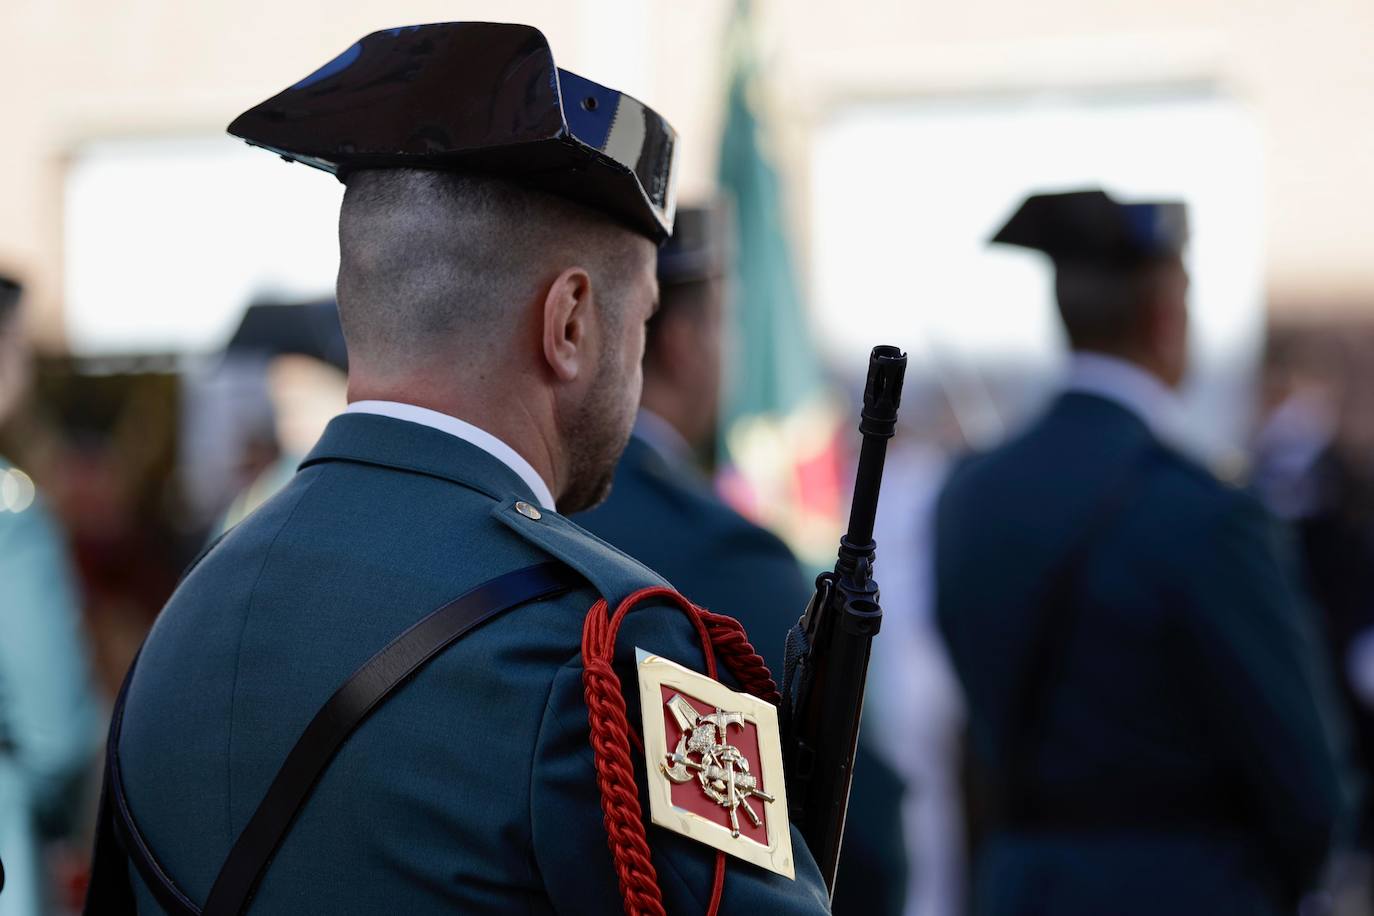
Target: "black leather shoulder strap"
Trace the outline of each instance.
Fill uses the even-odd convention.
[[[426,664],[479,625],[519,605],[556,596],[583,584],[582,576],[562,562],[548,562],[514,571],[486,582],[421,619],[367,661],[344,682],[306,726],[220,869],[203,910],[196,907],[163,870],[138,830],[125,800],[119,771],[118,740],[123,709],[124,689],[115,707],[107,753],[106,785],[101,807],[101,823],[111,820],[124,850],[164,908],[174,916],[223,916],[245,912],[265,871],[318,780],[344,741],[368,716]],[[93,880],[85,912],[89,915],[118,912],[125,888]],[[103,858],[99,837],[93,874],[110,875],[108,846]],[[109,893],[111,908],[94,898]]]

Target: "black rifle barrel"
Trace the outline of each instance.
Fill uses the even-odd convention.
[[[876,549],[872,536],[888,439],[893,437],[907,358],[898,348],[880,345],[871,352],[860,430],[863,438],[848,529],[841,541],[835,569],[818,577],[817,590],[800,624],[808,647],[796,670],[799,682],[787,720],[789,795],[792,817],[821,869],[828,888],[833,891],[847,807],[872,638],[880,628],[882,614],[872,570]]]
[[[888,440],[894,436],[907,358],[897,347],[877,346],[871,354],[859,429],[863,437],[847,533],[844,539],[857,548],[871,547],[873,530]],[[840,560],[846,559],[842,548]]]

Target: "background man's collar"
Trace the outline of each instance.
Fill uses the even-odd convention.
[[[1065,386],[1067,391],[1094,395],[1113,402],[1134,414],[1147,425],[1157,438],[1176,445],[1182,437],[1182,409],[1178,397],[1155,376],[1127,360],[1097,352],[1079,351],[1071,355]]]
[[[693,463],[693,451],[689,443],[671,423],[649,409],[641,407],[638,412],[633,429],[632,435],[649,445],[664,460],[672,464]]]

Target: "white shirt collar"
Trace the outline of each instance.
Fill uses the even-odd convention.
[[[1075,352],[1071,357],[1065,387],[1069,391],[1091,394],[1112,401],[1134,414],[1146,424],[1157,438],[1177,446],[1184,442],[1181,403],[1175,394],[1152,374],[1124,359],[1093,352]]]
[[[690,462],[692,454],[691,446],[678,430],[662,417],[650,410],[641,407],[638,412],[632,432],[633,436],[644,442],[664,459],[671,462]]]
[[[548,486],[527,460],[499,438],[470,423],[443,413],[414,405],[391,401],[361,400],[349,404],[344,413],[353,414],[372,414],[414,423],[436,429],[454,436],[488,453],[516,473],[535,495],[541,508],[556,511],[555,501]]]

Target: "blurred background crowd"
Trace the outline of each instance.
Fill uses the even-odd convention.
[[[1364,116],[1374,89],[1374,11],[1358,0],[1133,2],[975,0],[963,3],[605,0],[361,4],[9,0],[0,9],[0,275],[0,473],[0,850],[10,876],[0,914],[72,911],[80,902],[105,716],[125,670],[183,568],[210,539],[274,489],[344,402],[345,361],[332,304],[339,184],[253,153],[222,131],[232,116],[372,30],[405,22],[514,18],[542,28],[566,67],[626,90],[660,110],[681,134],[684,200],[722,206],[733,237],[719,419],[701,454],[721,495],[743,514],[778,533],[811,569],[829,565],[844,520],[854,457],[853,411],[872,344],[896,343],[911,354],[901,427],[889,458],[877,536],[886,623],[876,643],[865,728],[874,748],[903,779],[909,915],[956,916],[966,911],[968,842],[961,784],[965,707],[932,616],[930,516],[947,469],[962,451],[996,445],[1034,416],[1056,386],[1067,358],[1048,264],[1030,253],[987,247],[987,240],[1028,192],[1100,185],[1125,198],[1182,199],[1191,213],[1192,370],[1184,389],[1191,445],[1219,475],[1253,489],[1292,529],[1356,738],[1374,752],[1374,177],[1374,130]]]

